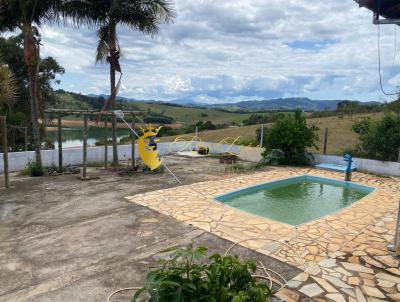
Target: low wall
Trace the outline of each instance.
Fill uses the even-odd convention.
[[[373,160],[360,158],[353,158],[354,164],[359,171],[376,174],[392,176],[400,176],[400,162],[393,162]],[[345,165],[345,162],[343,161],[343,157],[339,156],[335,156],[318,154],[313,154],[314,160],[314,164],[327,163],[337,164],[341,165]]]
[[[354,163],[357,168],[357,170],[370,173],[393,176],[400,176],[400,163],[396,162],[388,162],[358,158],[354,158]],[[256,162],[261,160],[261,154],[264,149],[260,148],[221,144],[206,142],[202,142],[198,144],[210,148],[210,153],[223,153],[228,151],[238,154],[241,159],[249,161]],[[29,160],[34,160],[34,151],[28,151],[26,152],[15,152],[9,153],[9,168],[10,172],[22,171],[26,166]],[[158,143],[159,156],[168,154],[172,152],[192,150],[196,148],[196,142],[176,142],[172,143]],[[82,147],[76,148],[65,148],[63,151],[63,165],[82,165],[83,157]],[[344,165],[343,157],[317,154],[313,154],[313,164],[328,163]],[[104,146],[98,147],[89,147],[87,154],[89,163],[104,162]],[[53,164],[58,165],[58,150],[42,150],[42,160],[44,166],[49,166]],[[120,160],[131,160],[131,145],[118,145],[118,155]],[[1,152],[0,157],[0,174],[4,172],[3,161],[3,155]],[[108,146],[108,161],[112,162],[112,147]],[[138,159],[137,145],[135,155]]]
[[[9,172],[15,172],[20,171],[26,168],[27,163],[34,160],[35,156],[34,151],[28,151],[24,152],[9,152]],[[174,152],[191,150],[195,148],[195,143],[191,142],[175,142],[173,143],[158,143],[158,148],[160,156]],[[83,152],[82,147],[77,147],[73,148],[67,148],[63,149],[63,165],[82,165],[83,159]],[[88,147],[87,154],[88,163],[93,163],[104,162],[104,156],[105,146],[99,146],[97,147]],[[239,153],[240,147],[207,142],[202,142],[201,145],[204,146],[209,147],[211,153],[222,153],[228,151]],[[41,151],[43,166],[49,166],[53,164],[58,165],[58,149],[54,150],[43,150]],[[131,145],[118,145],[118,154],[119,160],[131,160]],[[4,173],[3,153],[0,153],[0,174]],[[108,161],[112,162],[112,146],[108,146]],[[139,158],[139,156],[136,144],[135,151],[135,157]]]

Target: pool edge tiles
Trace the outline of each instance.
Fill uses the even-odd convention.
[[[274,180],[221,194],[214,197],[214,201],[221,203],[231,208],[251,215],[255,215],[264,219],[284,224],[294,228],[323,218],[337,213],[352,206],[367,197],[376,190],[376,188],[356,183],[343,181],[335,179],[310,175],[305,174],[297,176]],[[266,191],[302,183],[307,182],[311,184],[320,184],[343,189],[349,189],[363,195],[357,198],[356,196],[347,204],[331,210],[328,210],[322,206],[320,215],[316,213],[315,217],[311,217],[294,221],[297,219],[285,219],[271,215],[259,213],[248,209],[248,204],[243,207],[236,205],[237,206],[228,203],[237,201],[236,202],[247,195],[257,194],[261,191]],[[278,201],[279,199],[264,199],[271,202]],[[272,206],[271,211],[272,212],[278,208]],[[331,202],[337,202],[334,198]],[[255,204],[257,204],[257,200],[255,200]],[[305,198],[312,198],[312,196],[308,197]]]

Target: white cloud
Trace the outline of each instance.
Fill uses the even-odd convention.
[[[381,96],[378,85],[377,52],[377,27],[371,24],[372,15],[368,10],[359,8],[355,1],[279,0],[218,0],[177,0],[176,7],[178,16],[174,24],[162,26],[160,34],[153,39],[125,28],[118,28],[122,52],[121,65],[124,73],[120,95],[141,99],[167,99],[183,98],[211,102],[236,101],[288,96],[305,96],[330,99],[336,98],[370,100],[378,100]],[[95,30],[48,27],[42,29],[43,54],[54,56],[66,69],[66,80],[62,80],[62,87],[85,93],[108,93],[108,66],[94,65],[94,56],[96,45]],[[386,90],[394,90],[399,83],[399,66],[393,66],[394,48],[394,26],[381,26],[382,68]]]

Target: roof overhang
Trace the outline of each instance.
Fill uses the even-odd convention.
[[[355,0],[359,5],[361,7],[365,7],[373,12],[373,24],[395,24],[400,25],[400,0]]]

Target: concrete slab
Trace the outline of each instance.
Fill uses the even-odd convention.
[[[12,177],[13,189],[0,191],[0,301],[26,302],[89,301],[104,301],[109,293],[121,287],[141,286],[146,274],[156,262],[160,251],[171,246],[192,244],[210,247],[210,252],[223,252],[233,243],[139,205],[125,201],[125,196],[176,186],[174,180],[167,174],[136,174],[131,177],[124,177],[94,168],[88,170],[88,175],[100,177],[89,182],[82,182],[73,175],[41,178]],[[220,172],[217,159],[209,158],[194,159],[170,156],[166,158],[168,165],[185,184],[202,181],[229,178],[233,175]],[[299,273],[298,269],[269,257],[257,254],[245,248],[239,248],[234,251],[242,256],[260,258],[266,266],[276,270],[289,279]],[[129,301],[130,294],[116,296],[113,301]]]

